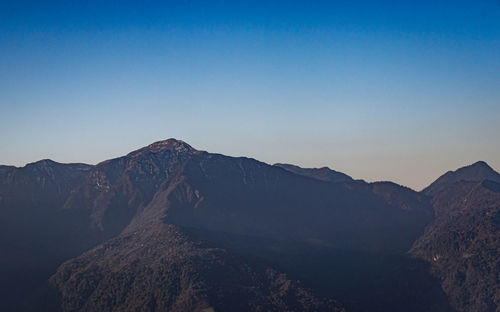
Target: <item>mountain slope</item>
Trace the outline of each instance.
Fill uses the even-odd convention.
[[[441,279],[443,289],[450,296],[452,305],[459,311],[498,311],[500,305],[500,183],[485,180],[481,182],[458,182],[448,187],[434,196],[433,203],[436,214],[436,219],[426,230],[423,236],[416,242],[411,251],[412,254],[431,263],[433,273]]]
[[[251,159],[227,157],[215,154],[202,153],[195,155],[187,162],[179,183],[176,189],[168,199],[171,204],[165,216],[165,222],[209,230],[222,231],[239,234],[305,241],[312,241],[337,247],[379,251],[407,251],[412,241],[422,233],[424,226],[431,220],[431,209],[423,201],[404,210],[401,206],[388,204],[384,198],[374,193],[369,185],[362,183],[354,183],[347,185],[326,183],[302,177]],[[414,192],[414,197],[420,196]]]
[[[15,305],[42,284],[65,259],[76,256],[92,245],[91,238],[86,236],[81,230],[86,222],[81,216],[69,211],[62,211],[62,205],[71,194],[83,181],[92,166],[81,164],[62,164],[47,160],[43,160],[25,166],[21,168],[0,166],[0,249],[2,256],[0,260],[0,292],[2,296],[0,303],[0,310],[12,310]]]
[[[51,279],[51,283],[62,293],[62,310],[67,311],[258,311],[341,311],[342,309],[332,300],[319,299],[310,292],[274,269],[263,264],[240,257],[220,248],[212,248],[201,242],[190,239],[179,227],[162,224],[157,224],[150,228],[121,235],[62,265]]]
[[[350,182],[354,180],[351,177],[345,174],[331,169],[327,167],[317,168],[301,168],[301,167],[289,164],[278,163],[273,165],[279,167],[280,167],[288,171],[301,175],[317,179],[322,181],[329,182]]]
[[[500,174],[493,170],[486,162],[482,161],[477,162],[468,166],[460,168],[455,171],[449,171],[440,177],[430,185],[421,191],[425,194],[429,196],[433,196],[446,188],[456,182],[463,181],[476,181],[489,180],[493,181],[500,182]]]
[[[121,157],[99,163],[90,170],[82,184],[73,192],[64,205],[64,209],[70,211],[79,211],[87,215],[90,220],[89,226],[93,231],[104,237],[110,238],[119,234],[130,222],[135,215],[140,213],[153,199],[158,190],[163,188],[171,183],[182,169],[186,161],[194,154],[200,153],[184,142],[172,139],[164,141],[157,142]]]

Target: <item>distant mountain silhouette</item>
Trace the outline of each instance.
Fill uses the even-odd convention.
[[[345,174],[331,169],[327,167],[317,168],[301,168],[301,167],[289,164],[278,163],[273,166],[277,166],[294,173],[327,182],[350,182],[354,180],[351,177]]]
[[[500,174],[493,170],[486,162],[482,161],[477,162],[468,166],[460,168],[455,171],[449,171],[440,177],[430,185],[422,191],[425,195],[433,196],[446,188],[456,182],[463,181],[471,181],[476,182],[488,179],[493,181],[500,182]]]
[[[329,169],[304,169],[289,165],[270,165],[245,157],[231,157],[196,150],[184,141],[170,139],[152,144],[121,157],[105,161],[93,166],[81,164],[60,164],[47,160],[20,168],[0,166],[0,249],[5,256],[1,259],[0,306],[1,310],[130,311],[140,309],[160,311],[342,311],[453,311],[447,301],[471,285],[463,283],[453,289],[440,284],[442,277],[426,255],[435,245],[423,230],[442,223],[439,211],[448,207],[425,195],[390,182],[366,183]],[[483,189],[496,194],[497,185],[490,181],[483,181]],[[478,303],[472,307],[483,307],[486,290],[479,287]],[[453,302],[457,308],[471,307]]]

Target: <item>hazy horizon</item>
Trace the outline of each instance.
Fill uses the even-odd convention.
[[[0,164],[21,166],[45,158],[61,162],[81,162],[93,164],[122,155],[153,142],[173,137],[183,140],[197,149],[234,156],[245,156],[269,163],[284,162],[306,167],[328,167],[367,181],[388,180],[420,190],[445,172],[483,160],[495,169],[500,168],[500,147],[497,136],[500,131],[500,7],[498,0],[480,2],[456,1],[406,3],[383,1],[376,5],[368,1],[307,3],[295,1],[234,3],[191,1],[154,2],[53,2],[43,3],[19,1],[3,4],[0,13],[0,142]]]

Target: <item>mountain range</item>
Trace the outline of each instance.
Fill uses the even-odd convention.
[[[287,164],[270,165],[247,157],[231,157],[197,150],[181,140],[168,139],[96,165],[66,164],[43,160],[22,167],[0,166],[0,276],[0,310],[5,311],[496,311],[500,308],[499,273],[500,175],[482,161],[445,174],[420,193],[391,182],[368,183],[328,168],[310,169]]]

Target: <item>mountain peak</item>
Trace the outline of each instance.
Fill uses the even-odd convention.
[[[478,161],[470,165],[460,168],[455,171],[450,171],[446,173],[440,177],[430,185],[422,191],[424,194],[432,196],[436,194],[453,183],[461,181],[470,181],[477,182],[488,179],[493,181],[500,182],[500,174],[493,169],[484,161]]]
[[[482,167],[489,168],[493,170],[485,161],[479,160],[481,161],[478,161],[467,167]]]
[[[161,153],[168,151],[179,153],[184,153],[195,152],[196,150],[188,144],[181,140],[179,140],[172,138],[164,140],[155,142],[145,147],[139,149],[128,154],[127,156],[133,156],[142,155],[144,152]]]
[[[51,167],[61,164],[50,159],[43,159],[38,161],[26,164],[26,167]]]
[[[500,175],[496,171],[489,166],[485,161],[478,161],[470,165],[460,168],[455,171],[455,174],[464,179],[464,180],[477,181],[489,178],[492,176]]]
[[[172,138],[168,138],[170,139],[155,142],[147,146],[148,149],[153,152],[160,152],[168,150],[173,150],[183,152],[191,151],[195,151],[195,149],[193,148],[188,144],[181,140],[179,140]]]

